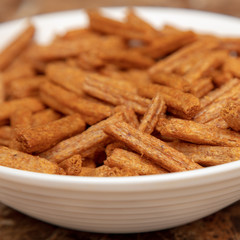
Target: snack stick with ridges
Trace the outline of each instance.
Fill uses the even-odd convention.
[[[89,24],[90,29],[94,30],[94,31],[107,34],[116,35],[129,40],[130,39],[141,40],[145,42],[148,42],[152,40],[152,37],[147,34],[146,34],[141,30],[138,28],[133,28],[131,24],[126,23],[117,21],[103,16],[97,11],[87,11],[90,26]]]
[[[52,109],[49,108],[38,112],[34,114],[33,113],[32,120],[32,127],[35,127],[41,125],[46,124],[53,121],[58,120],[60,117],[61,119],[61,114],[57,112]]]
[[[233,77],[233,75],[229,72],[223,72],[222,69],[216,69],[212,70],[209,74],[210,77],[212,77],[212,80],[215,86],[218,88],[230,81]]]
[[[138,16],[136,14],[134,10],[130,8],[129,8],[126,14],[126,20],[127,24],[128,24],[133,27],[133,28],[138,29],[142,31],[148,35],[152,36],[152,38],[156,37],[161,35],[162,34],[158,31],[151,25]]]
[[[48,45],[39,45],[35,44],[31,49],[28,54],[28,58],[32,61],[50,62],[51,61],[63,60],[66,58],[71,57],[75,57],[79,55],[83,49],[81,49],[81,44],[77,41],[63,40],[65,41],[57,41]]]
[[[200,103],[199,99],[191,94],[182,92],[182,91],[172,88],[166,86],[162,86],[157,84],[150,84],[146,85],[143,85],[138,87],[138,93],[142,96],[150,98],[152,98],[158,93],[161,95],[165,102],[168,108],[168,111],[178,116],[188,119],[190,119],[196,115],[200,108]]]
[[[100,122],[90,127],[82,133],[58,143],[57,145],[50,149],[40,154],[40,156],[50,160],[51,161],[58,163],[64,160],[65,159],[77,154],[83,155],[81,154],[101,144],[105,144],[109,143],[109,136],[102,130],[107,126],[113,124],[124,119],[124,117],[122,113],[116,113],[116,114],[112,116],[107,119]]]
[[[10,119],[11,127],[14,129],[18,129],[31,127],[32,123],[32,111],[28,108],[19,107],[19,108],[14,111],[11,115]]]
[[[65,170],[66,174],[69,175],[74,175],[76,176],[80,174],[82,166],[82,157],[79,155],[75,155],[65,160],[58,164],[59,166],[60,167]]]
[[[139,122],[137,116],[131,107],[130,107],[126,105],[119,105],[114,108],[114,112],[121,112],[123,113],[127,123],[128,123],[134,127],[137,128],[139,127]]]
[[[173,172],[191,170],[197,169],[201,168],[201,166],[188,159],[185,155],[177,151],[170,147],[164,142],[148,134],[142,132],[132,127],[128,124],[124,122],[118,122],[107,126],[104,131],[112,137],[119,141],[123,142],[127,146],[133,150],[137,152],[142,156],[146,157],[151,160],[156,164],[169,171],[169,172]]]
[[[205,124],[197,123],[193,121],[174,118],[168,119],[161,118],[158,123],[156,129],[160,132],[162,136],[171,137],[193,143],[217,146],[221,146],[236,147],[240,146],[240,134],[237,133],[230,130],[222,129],[218,128],[214,128]]]
[[[75,111],[66,106],[64,106],[60,103],[62,102],[57,101],[55,97],[54,99],[54,96],[51,96],[46,93],[45,92],[41,90],[40,92],[40,96],[39,96],[42,102],[46,105],[50,107],[50,108],[55,110],[66,115],[70,115],[75,113]]]
[[[185,76],[186,80],[191,84],[193,85],[198,84],[198,81],[196,81],[204,75],[202,74],[204,74],[211,69],[216,68],[222,64],[223,64],[228,55],[228,52],[223,50],[217,50],[219,51],[214,51],[210,52],[205,56],[204,61],[200,61],[196,63],[196,64]]]
[[[239,80],[235,78],[234,78],[224,84],[220,87],[215,89],[212,91],[211,91],[206,95],[200,99],[201,109],[205,108],[206,106],[210,104],[216,99],[233,88],[233,87],[239,83]]]
[[[197,84],[191,86],[190,93],[199,98],[203,97],[204,96],[211,91],[214,87],[214,86],[212,82],[212,78],[210,77],[204,77],[202,78],[201,78],[197,80]]]
[[[184,57],[175,68],[173,71],[177,74],[180,75],[184,76],[186,74],[203,58],[209,53],[209,50],[207,50],[203,49],[201,52],[197,52],[195,53]]]
[[[157,94],[152,100],[152,101],[142,119],[140,125],[138,129],[143,132],[146,133],[150,134],[153,132],[158,121],[160,116],[164,114],[166,110],[165,103],[160,94]]]
[[[137,173],[127,169],[120,169],[116,167],[111,168],[105,165],[101,166],[96,168],[82,167],[81,171],[79,175],[79,176],[96,177],[118,177],[131,176],[135,176],[139,175]]]
[[[221,113],[221,117],[226,121],[228,126],[232,128],[232,129],[236,131],[240,131],[240,99],[236,100],[238,101],[230,101],[222,108]]]
[[[42,83],[47,80],[47,78],[43,76],[36,76],[34,77],[27,77],[15,79],[15,80],[10,82],[6,90],[6,94],[12,99],[19,98],[30,97],[37,96],[39,92],[39,89]]]
[[[220,128],[225,129],[229,128],[229,126],[227,122],[220,116],[214,119],[209,121],[210,122],[205,123],[207,126],[216,127]]]
[[[32,40],[33,34],[34,36],[35,28],[32,26],[34,25],[29,25],[21,34],[17,36],[17,38],[6,47],[0,54],[0,70],[4,70],[5,68],[9,66],[9,65],[20,53],[24,51],[25,48],[29,45]]]
[[[85,123],[79,114],[72,114],[74,115],[67,116],[58,120],[50,122],[45,125],[41,125],[36,127],[21,130],[17,131],[17,141],[21,144],[21,148],[22,148],[24,152],[31,153],[37,153],[45,151],[55,145],[61,141],[74,135],[82,132],[85,128]]]
[[[122,142],[118,141],[111,143],[106,146],[105,152],[107,157],[110,157],[114,150],[117,149],[122,149],[126,150],[130,149]]]
[[[57,84],[68,90],[73,92],[80,96],[84,96],[85,95],[82,89],[82,84],[83,84],[86,73],[85,73],[80,69],[68,66],[68,65],[61,63],[51,63],[47,65],[46,70],[46,74],[49,79],[56,84]]]
[[[223,147],[215,146],[201,145],[193,144],[182,142],[169,142],[168,144],[172,147],[179,151],[183,153],[189,158],[195,162],[203,166],[213,166],[222,164],[238,160],[240,159],[240,147]]]
[[[96,78],[88,77],[85,81],[83,87],[84,91],[90,95],[97,98],[110,103],[114,105],[127,105],[133,109],[136,112],[140,114],[144,114],[150,102],[150,100],[139,96],[136,94],[117,89],[105,84],[100,81],[99,82]]]
[[[51,98],[55,99],[55,102],[57,102],[64,107],[65,107],[73,111],[82,115],[84,120],[87,122],[89,122],[85,119],[85,115],[87,117],[94,117],[95,119],[95,123],[111,115],[112,111],[111,107],[108,106],[102,103],[95,102],[87,100],[83,98],[78,97],[77,95],[58,86],[49,82],[46,82],[41,86],[40,91],[40,97],[42,92],[43,93]],[[56,110],[61,111],[60,109],[56,109]],[[44,98],[42,98],[43,100],[44,102]]]
[[[150,74],[150,75],[152,82],[156,83],[170,87],[180,90],[184,92],[188,92],[190,89],[190,84],[184,78],[184,77],[178,75],[173,73],[159,72],[155,72],[157,73]]]
[[[149,57],[139,52],[134,50],[129,49],[127,50],[121,50],[104,52],[100,54],[100,58],[107,64],[110,63],[115,65],[119,67],[119,68],[128,69],[134,68],[145,69],[151,67],[154,63],[154,61]]]
[[[0,147],[0,165],[3,166],[17,169],[35,172],[51,174],[58,174],[65,175],[65,171],[61,168],[55,163],[53,163],[43,158],[42,158],[25,153],[5,147]]]
[[[7,90],[8,89],[9,82],[10,83],[15,80],[19,78],[23,78],[34,77],[35,73],[35,72],[31,64],[27,62],[21,62],[17,64],[14,64],[8,67],[1,75],[3,79],[4,84]]]
[[[238,83],[228,91],[227,91],[214,100],[211,104],[207,105],[206,107],[201,109],[197,114],[194,119],[194,121],[201,123],[206,123],[214,119],[219,117],[221,112],[221,109],[225,106],[227,102],[232,100],[236,100],[240,98],[240,92],[239,94],[240,88],[240,83]]]
[[[105,62],[100,58],[99,53],[98,53],[94,51],[90,52],[82,53],[75,59],[75,66],[86,71],[91,71],[93,72],[98,70],[105,66]],[[71,64],[74,64],[74,60],[73,58],[71,62],[70,61],[67,63]]]
[[[12,150],[13,149],[21,151],[23,150],[20,143],[16,140],[17,134],[17,132],[31,127],[32,123],[32,111],[29,110],[31,109],[25,108],[20,107],[14,111],[10,118],[10,122],[12,130],[12,138],[9,146]]]
[[[125,91],[133,93],[137,93],[137,89],[135,85],[135,84],[130,81],[128,81],[118,78],[120,79],[116,79],[113,77],[109,77],[105,76],[95,73],[90,73],[85,77],[88,78],[88,77],[95,80],[100,83],[104,85],[107,85],[117,89],[121,91]]]
[[[143,157],[142,157],[138,154],[125,150],[117,148],[115,149],[114,149],[112,153],[107,159],[104,163],[106,165],[112,168],[113,167],[117,167],[120,169],[130,169],[137,173],[139,174],[137,175],[145,175],[158,174],[167,173],[167,171],[159,166],[155,164],[151,161]]]
[[[154,39],[153,40],[149,45],[145,46],[139,48],[140,53],[144,54],[143,55],[157,59],[161,58],[177,50],[185,45],[186,45],[196,40],[196,36],[192,31],[188,31],[182,32],[184,31],[179,31],[174,34],[164,35]]]
[[[13,113],[16,110],[20,107],[23,108],[27,108],[31,111],[33,112],[37,112],[43,110],[44,108],[44,106],[41,101],[36,98],[28,97],[30,98],[25,98],[8,101],[1,103],[0,106],[1,111],[0,112],[0,121],[9,119],[10,117]]]
[[[160,60],[154,65],[149,69],[150,74],[155,74],[155,73],[163,71],[168,72],[172,72],[182,61],[183,60],[190,55],[197,53],[195,52],[200,52],[206,49],[212,49],[218,46],[219,45],[219,41],[215,39],[215,40],[208,41],[210,40],[198,40],[194,42],[183,47],[177,51],[176,51],[162,60]]]

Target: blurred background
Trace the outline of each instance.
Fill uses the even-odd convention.
[[[215,12],[222,13],[226,14],[240,17],[240,0],[86,0],[88,1],[82,0],[0,0],[0,22],[23,17],[44,13],[50,12],[67,10],[81,8],[90,8],[106,6],[132,6],[136,5],[141,6],[163,6],[181,8],[185,8],[196,9]]]

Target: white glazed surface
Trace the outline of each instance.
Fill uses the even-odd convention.
[[[127,233],[153,231],[178,226],[202,218],[219,210],[240,199],[240,161],[199,170],[161,175],[143,176],[139,177],[105,178],[62,176],[34,173],[4,167],[0,167],[0,201],[28,215],[50,223],[69,228],[85,231],[111,233]],[[158,28],[166,23],[185,29],[191,29],[202,32],[228,36],[240,36],[240,19],[204,12],[179,9],[141,7],[136,9],[139,14]],[[62,33],[67,29],[83,26],[87,23],[85,15],[81,10],[36,16],[32,20],[37,27],[38,33],[35,40],[42,43],[46,43],[52,39],[53,33],[58,34]],[[24,27],[26,21],[23,19],[0,24],[0,35],[6,37],[0,39],[0,49],[4,47],[11,38]],[[104,10],[106,14],[118,18],[123,16],[124,8],[110,8]]]

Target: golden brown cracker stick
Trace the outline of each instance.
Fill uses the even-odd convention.
[[[116,79],[113,77],[108,77],[100,75],[100,74],[95,73],[93,74],[88,74],[85,79],[88,78],[95,80],[95,81],[100,83],[104,85],[107,85],[120,90],[123,91],[131,92],[133,93],[137,93],[137,89],[135,85],[132,82],[124,80],[119,78],[120,79]]]
[[[98,167],[94,169],[93,168],[83,167],[79,175],[80,176],[97,177],[123,177],[132,176],[136,176],[138,175],[137,173],[130,170],[124,169],[120,169],[116,167],[111,168],[105,165]]]
[[[65,34],[59,37],[62,39],[69,39],[71,40],[81,38],[88,38],[94,36],[95,36],[98,34],[92,31],[88,28],[78,28],[74,29],[71,29],[67,31],[68,32],[64,33]]]
[[[80,68],[81,69],[88,71],[96,71],[100,69],[105,66],[105,63],[103,59],[101,59],[98,53],[93,51],[89,51],[91,52],[81,53],[76,59],[76,63],[75,61],[76,66]],[[70,62],[70,64],[73,64],[75,62]]]
[[[107,159],[104,163],[106,165],[112,168],[116,167],[120,169],[130,169],[137,173],[139,175],[147,175],[158,174],[167,173],[167,171],[159,166],[155,164],[151,161],[135,153],[128,151],[122,149],[116,148],[112,153]]]
[[[205,124],[209,126],[216,127],[220,128],[225,129],[229,128],[229,126],[227,122],[220,116],[221,117],[218,117],[206,123]]]
[[[152,25],[148,23],[138,16],[134,10],[134,9],[129,8],[126,14],[126,23],[131,26],[135,29],[138,29],[147,34],[151,36],[153,37],[151,38],[158,36],[162,34],[156,30]]]
[[[15,80],[10,82],[6,90],[8,97],[10,97],[12,99],[17,98],[21,98],[28,97],[37,96],[39,91],[40,86],[43,82],[47,80],[47,78],[43,76],[36,76],[34,77],[27,77],[15,79]]]
[[[183,153],[189,158],[201,165],[206,166],[213,166],[230,162],[235,161],[240,159],[240,148],[238,147],[223,147],[215,146],[201,145],[193,144],[182,142],[170,142],[169,145],[179,151]]]
[[[5,147],[0,147],[0,165],[3,166],[17,169],[35,172],[51,174],[65,174],[64,170],[58,166],[58,165],[47,160],[43,158],[37,157],[39,156],[34,156],[24,153]]]
[[[210,104],[216,99],[222,95],[227,92],[239,83],[239,80],[235,78],[233,79],[232,79],[223,85],[219,88],[217,88],[207,94],[207,95],[200,99],[201,109],[205,108],[206,106]]]
[[[184,92],[188,92],[190,89],[190,84],[184,78],[184,77],[178,75],[173,73],[158,72],[156,73],[150,74],[151,80],[155,83],[161,84],[170,87],[178,89]]]
[[[99,145],[101,144],[108,143],[109,141],[109,137],[108,135],[104,133],[103,129],[108,125],[123,120],[123,114],[121,113],[117,113],[111,117],[96,124],[90,127],[82,133],[70,138],[63,141],[59,143],[54,147],[40,154],[40,156],[48,159],[54,162],[58,163],[65,159],[70,157],[76,154],[79,154],[83,156],[85,152],[92,148],[94,148]]]
[[[202,49],[202,51],[201,52],[197,52],[184,57],[183,59],[179,60],[178,66],[177,64],[173,70],[176,74],[183,76],[189,72],[196,64],[204,58],[205,58],[208,53],[209,55],[209,50]],[[176,64],[174,61],[174,65]],[[186,82],[186,79],[185,80]]]
[[[58,164],[60,168],[61,167],[65,171],[67,175],[74,175],[76,176],[80,174],[82,166],[82,159],[80,155],[75,155],[65,160]]]
[[[235,147],[240,146],[240,134],[237,133],[230,130],[223,129],[210,127],[204,124],[197,123],[193,121],[186,120],[173,118],[169,119],[164,119],[160,119],[156,128],[163,136],[172,137],[193,143],[219,146],[224,146]]]
[[[95,176],[100,177],[121,177],[134,176],[138,176],[137,172],[134,171],[130,169],[120,169],[116,167],[111,168],[105,165],[103,165],[101,166],[96,168],[95,171]]]
[[[20,107],[24,108],[28,108],[30,111],[35,112],[45,109],[41,101],[35,98],[28,97],[30,98],[25,98],[8,101],[1,103],[0,106],[1,111],[0,112],[0,120],[5,120],[9,119],[11,115],[14,111]]]
[[[113,64],[117,66],[122,69],[128,69],[135,68],[144,69],[148,68],[154,64],[154,61],[149,57],[134,50],[129,49],[127,50],[110,51],[102,53],[101,52],[100,58],[103,59],[104,62]]]
[[[10,120],[11,126],[13,129],[18,128],[23,128],[30,127],[32,124],[32,111],[28,108],[19,107],[19,108],[14,111],[11,115]]]
[[[10,148],[13,149],[21,151],[23,150],[20,143],[16,140],[17,132],[31,127],[32,121],[32,113],[30,109],[20,107],[14,111],[10,118],[10,122],[12,130],[12,137],[11,141],[9,145]]]
[[[215,99],[212,103],[207,105],[206,107],[201,109],[195,117],[194,120],[197,122],[202,123],[206,123],[214,119],[219,117],[222,108],[228,101],[236,99],[239,99],[240,97],[239,90],[240,92],[240,84],[238,83],[228,91],[227,91]]]
[[[148,34],[144,34],[144,32],[138,28],[134,28],[129,24],[117,21],[103,16],[97,11],[88,11],[89,25],[90,29],[101,33],[117,35],[126,39],[135,39],[145,41],[149,42],[148,41],[150,40]]]
[[[2,73],[2,76],[4,84],[8,87],[8,84],[12,81],[19,78],[33,77],[35,74],[35,73],[31,64],[30,63],[22,62],[15,65],[11,66]]]
[[[50,109],[47,109],[40,111],[36,113],[32,116],[32,126],[34,127],[48,123],[52,121],[58,120],[61,116],[61,114],[57,112],[52,109],[48,108]]]
[[[139,122],[137,117],[135,113],[131,107],[124,105],[120,105],[114,108],[114,112],[122,112],[124,115],[126,122],[133,126],[133,127],[138,128],[139,126]]]
[[[107,157],[110,157],[114,150],[117,149],[121,149],[128,150],[128,147],[125,146],[123,142],[116,141],[116,142],[111,143],[106,146],[105,152]]]
[[[59,63],[51,63],[47,65],[46,70],[46,74],[49,79],[53,82],[67,89],[68,90],[73,92],[80,96],[84,96],[84,93],[82,89],[82,85],[84,81],[86,74],[87,73],[85,73],[79,69],[72,67],[65,65],[67,64]]]
[[[216,70],[212,70],[209,74],[211,78],[212,76],[212,80],[214,84],[216,87],[220,87],[230,81],[233,77],[233,75],[229,72],[223,72],[223,70],[221,69],[214,69]]]
[[[197,39],[195,35],[192,31],[188,31],[184,32],[181,31],[177,32],[178,33],[162,36],[153,40],[150,45],[139,48],[139,51],[143,54],[152,58],[157,59],[161,58],[177,50],[185,45],[190,43]]]
[[[123,122],[118,122],[114,124],[109,125],[105,128],[105,132],[116,139],[122,142],[132,149],[137,152],[142,156],[144,156],[148,158],[158,165],[171,172],[191,170],[201,168],[199,165],[186,158],[183,154],[175,150],[170,147],[165,143],[159,139],[135,129],[128,124]]]
[[[152,98],[158,93],[162,96],[168,108],[168,111],[178,116],[185,118],[190,119],[196,115],[200,108],[200,104],[199,99],[191,94],[187,93],[183,93],[183,92],[176,89],[165,86],[163,86],[156,84],[151,84],[147,85],[143,85],[138,87],[138,91],[140,95],[145,97]]]
[[[61,107],[69,109],[82,115],[84,120],[88,122],[89,124],[88,117],[93,118],[91,117],[95,118],[95,123],[111,115],[112,111],[111,107],[108,106],[102,103],[95,102],[87,100],[83,98],[78,97],[77,95],[72,92],[66,90],[54,84],[47,82],[46,82],[41,86],[40,91],[40,95],[41,99],[45,102],[45,97],[46,95],[53,99],[53,101],[57,102],[60,106],[60,109],[55,109],[57,110],[61,112],[62,112]],[[46,102],[47,104],[50,102]],[[65,113],[65,109],[64,112],[62,113]]]
[[[37,153],[45,151],[55,145],[61,141],[74,135],[82,132],[85,128],[85,123],[79,114],[72,114],[74,115],[67,116],[58,120],[50,122],[50,123],[27,129],[17,131],[17,140],[21,145],[24,152],[30,153],[37,152]]]
[[[138,129],[143,132],[146,133],[150,134],[153,132],[158,121],[160,116],[165,113],[166,110],[165,103],[160,94],[158,94],[152,99],[152,103],[149,106],[141,121],[140,125]]]
[[[29,51],[28,56],[30,60],[47,62],[49,61],[62,60],[69,57],[75,57],[79,55],[82,50],[81,49],[81,43],[78,41],[63,40],[61,41],[54,42],[49,45],[44,46],[40,45],[36,45],[32,47],[31,51]]]
[[[217,50],[219,51],[214,51],[210,52],[205,56],[204,61],[201,61],[197,62],[195,66],[185,75],[186,80],[191,84],[193,85],[197,84],[197,80],[202,77],[203,77],[204,74],[211,69],[216,68],[222,64],[223,64],[229,53],[223,50]]]
[[[163,71],[168,72],[172,72],[182,61],[185,58],[197,52],[200,52],[205,49],[208,50],[215,48],[219,45],[219,41],[215,39],[210,41],[208,40],[198,40],[194,42],[183,47],[177,51],[168,56],[162,60],[159,61],[154,65],[150,68],[149,72],[152,74]]]
[[[107,68],[107,67],[101,70],[101,72],[102,74],[110,77],[114,79],[124,80],[132,83],[136,87],[140,85],[145,85],[151,83],[151,81],[148,72],[144,70],[136,69],[131,69],[126,71],[122,71],[115,69]]]
[[[212,82],[212,78],[210,77],[205,77],[198,79],[197,84],[191,86],[191,88],[190,93],[199,98],[203,97],[204,96],[214,88],[214,86]]]
[[[14,40],[1,52],[0,57],[0,70],[4,70],[8,66],[30,43],[34,34],[35,30],[34,26],[33,25],[29,25],[22,33],[17,36],[15,40]]]
[[[238,101],[230,101],[222,108],[221,113],[221,117],[226,121],[228,126],[232,128],[232,129],[236,131],[240,131],[240,100],[236,100]]]
[[[84,91],[90,95],[97,98],[110,103],[114,105],[127,105],[131,107],[134,111],[140,114],[144,114],[150,102],[150,100],[139,96],[136,94],[118,89],[103,83],[96,78],[92,77],[89,76],[85,81],[83,87]]]

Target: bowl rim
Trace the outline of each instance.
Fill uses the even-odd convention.
[[[186,187],[204,183],[208,183],[240,176],[240,160],[238,160],[233,162],[201,169],[182,172],[163,174],[142,176],[120,177],[93,177],[71,176],[67,176],[48,174],[39,173],[16,169],[0,166],[0,179],[7,179],[11,181],[33,185],[49,187],[55,186],[62,188],[70,184],[73,184],[73,189],[80,186],[81,184],[85,184],[90,190],[93,189],[98,191],[102,191],[98,186],[104,186],[106,190],[124,191],[124,187],[128,186],[128,190],[134,190],[134,187],[138,186],[138,191],[140,186],[146,186],[150,184],[155,184],[151,189],[160,188],[156,184],[166,184],[170,187],[177,187],[185,185]],[[166,11],[172,14],[179,13],[196,14],[201,17],[207,16],[211,18],[219,18],[233,21],[237,21],[240,27],[240,19],[236,17],[222,14],[198,10],[179,8],[148,6],[134,6],[134,9],[144,11],[144,10],[153,11]],[[72,10],[50,13],[39,14],[31,17],[31,18],[35,24],[35,20],[41,20],[41,18],[63,15],[63,17],[73,13],[83,13],[83,9],[78,9],[76,10]],[[14,24],[21,21],[24,21],[28,18],[22,18],[5,22],[0,24],[0,28],[9,24]],[[127,8],[122,6],[120,7],[105,7],[99,9],[108,10],[124,10]]]

